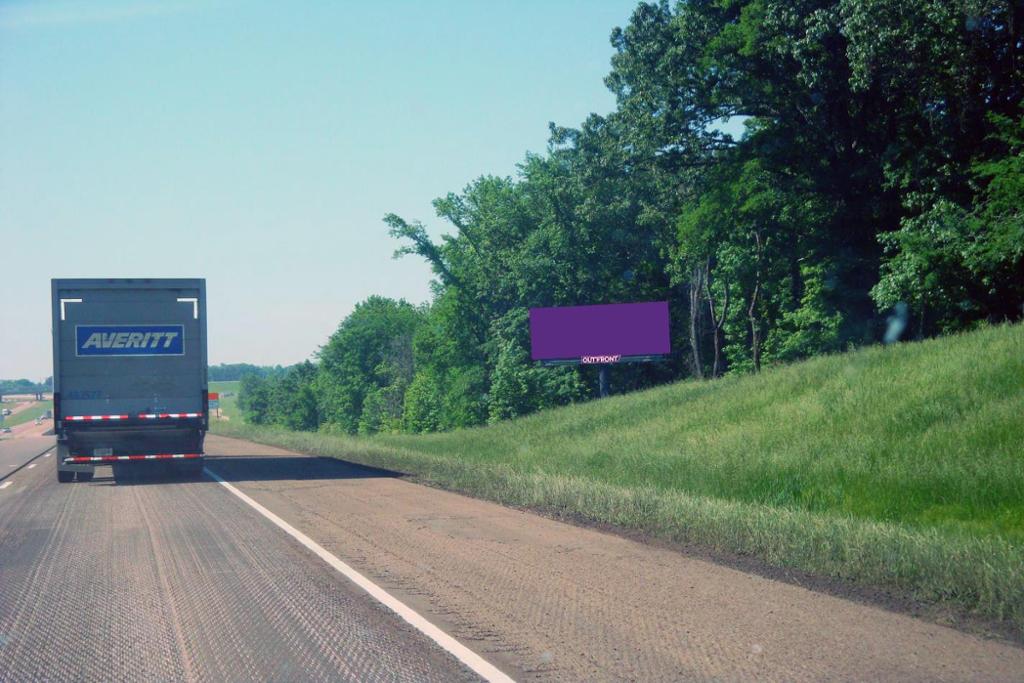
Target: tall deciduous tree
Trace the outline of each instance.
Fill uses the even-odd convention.
[[[389,214],[384,221],[400,245],[396,253],[426,259],[434,275],[432,302],[424,309],[375,297],[358,306],[322,349],[312,385],[316,414],[305,400],[292,400],[310,386],[308,368],[246,386],[246,411],[256,420],[307,425],[315,421],[344,431],[430,431],[479,424],[597,395],[597,377],[592,368],[544,369],[530,362],[526,321],[529,307],[669,300],[675,352],[669,362],[613,368],[612,387],[624,391],[684,377],[718,377],[877,340],[887,306],[909,303],[919,336],[968,327],[982,320],[1020,319],[1024,294],[1024,224],[1019,206],[1024,184],[1024,125],[1020,106],[1024,89],[1024,3],[994,0],[664,0],[640,3],[624,27],[611,32],[614,53],[606,83],[616,97],[615,112],[587,117],[576,129],[552,124],[547,153],[527,155],[514,177],[483,176],[433,203],[446,234],[434,240],[424,224]]]

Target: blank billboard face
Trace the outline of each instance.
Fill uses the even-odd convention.
[[[529,309],[532,358],[536,360],[578,360],[584,363],[599,363],[616,362],[624,357],[662,355],[670,353],[669,314],[667,301],[655,302]]]

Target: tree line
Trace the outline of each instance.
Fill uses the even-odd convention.
[[[639,4],[625,27],[611,31],[614,52],[606,84],[616,96],[616,109],[607,116],[591,115],[576,129],[551,124],[548,151],[526,156],[514,177],[483,176],[433,203],[448,232],[435,240],[422,223],[389,213],[384,220],[402,255],[423,258],[433,270],[432,301],[421,306],[374,296],[358,305],[310,362],[269,379],[249,378],[240,402],[252,422],[357,433],[435,431],[480,424],[596,396],[595,368],[539,368],[530,361],[527,319],[529,307],[670,300],[674,355],[665,363],[612,368],[612,387],[621,392],[687,377],[711,378],[878,342],[895,309],[909,337],[918,338],[1021,318],[1024,301],[1024,108],[1024,4],[1003,0],[694,0]]]
[[[0,379],[0,396],[7,395],[34,394],[39,394],[52,392],[52,377],[48,377],[40,382],[36,382],[26,379]]]
[[[254,375],[260,377],[266,377],[285,373],[290,369],[279,365],[273,366],[261,366],[245,363],[236,363],[229,364],[208,365],[208,381],[235,381],[240,380],[247,375]]]

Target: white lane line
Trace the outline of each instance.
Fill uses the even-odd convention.
[[[0,485],[0,490],[4,489],[12,485],[14,481],[7,481],[1,484]]]
[[[51,452],[46,452],[44,455],[44,457],[49,457],[51,456]]]
[[[32,463],[27,466],[27,469],[31,469],[35,467],[36,465],[36,463]]]
[[[350,566],[336,557],[314,541],[207,468],[204,472],[319,557],[332,567],[415,628],[424,634],[485,680],[490,682],[513,683],[512,679],[474,652],[462,644]]]

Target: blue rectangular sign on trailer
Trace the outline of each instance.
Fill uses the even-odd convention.
[[[184,325],[76,325],[76,356],[184,356]]]

